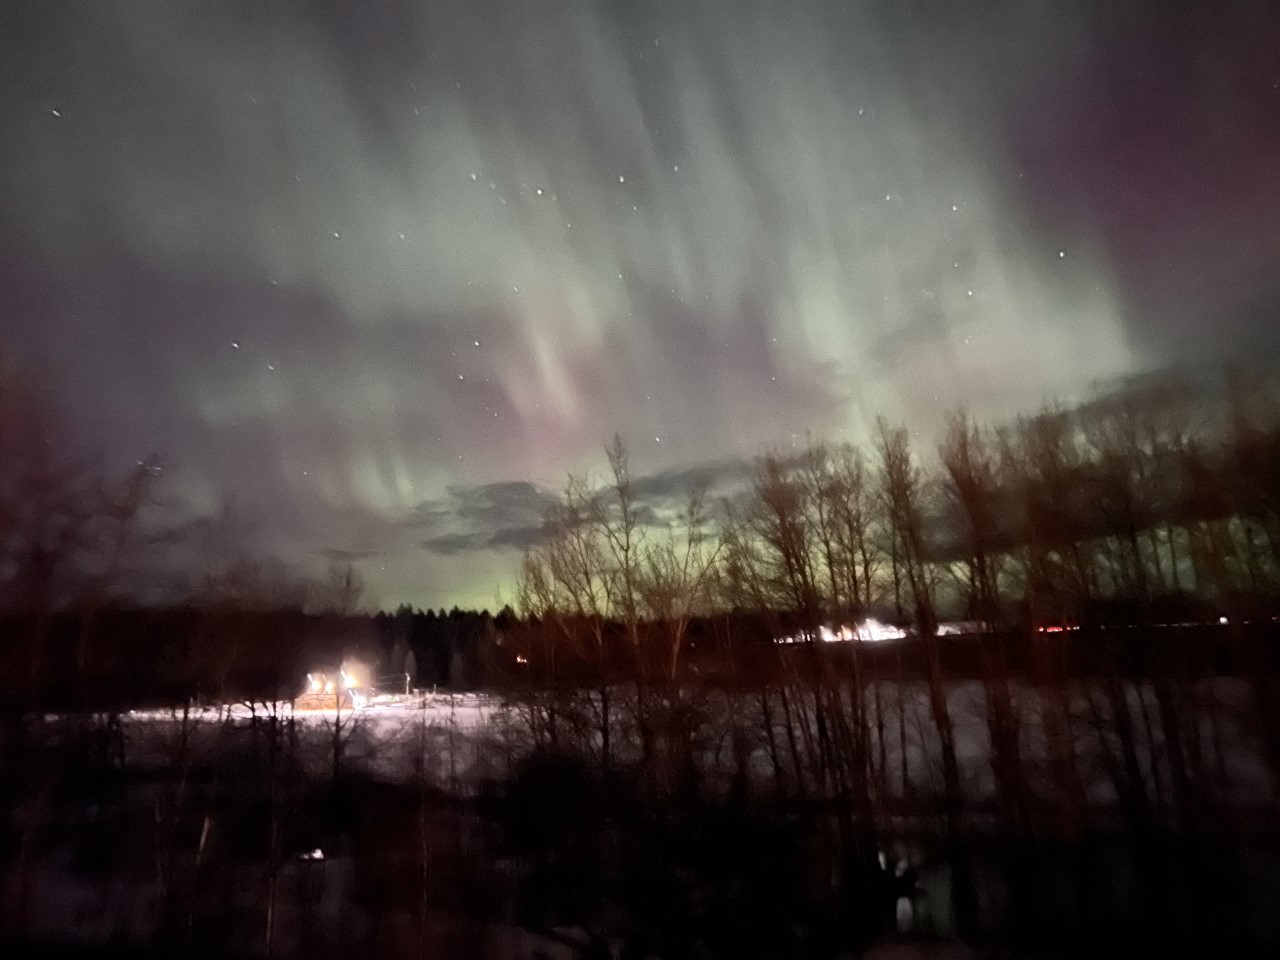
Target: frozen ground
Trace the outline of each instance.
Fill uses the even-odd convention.
[[[142,766],[162,766],[173,763],[176,751],[189,751],[194,758],[212,758],[256,726],[275,719],[292,723],[298,747],[308,767],[320,772],[332,762],[335,739],[340,743],[345,763],[359,765],[384,777],[402,778],[426,767],[431,776],[455,784],[491,770],[485,762],[497,732],[510,729],[510,708],[500,699],[482,694],[417,691],[410,694],[375,694],[361,709],[296,710],[292,701],[258,702],[130,711],[122,717],[128,762]]]
[[[292,701],[240,703],[201,706],[188,709],[172,708],[129,711],[125,717],[129,725],[166,724],[187,720],[196,723],[219,723],[229,721],[249,721],[270,716],[289,717],[304,725],[329,725],[337,719],[345,722],[354,717],[361,723],[374,727],[399,726],[408,721],[452,724],[464,728],[473,728],[487,723],[493,715],[505,709],[499,698],[477,693],[445,693],[430,691],[416,691],[409,694],[376,693],[360,710],[295,710]]]
[[[293,721],[298,745],[321,770],[339,741],[345,760],[394,779],[425,771],[457,787],[500,773],[531,744],[531,715],[525,707],[483,694],[421,691],[410,694],[378,694],[362,710],[295,710],[291,702],[240,704],[181,709],[131,711],[124,718],[128,762],[154,766],[172,762],[177,749],[212,755],[270,717]],[[1057,722],[1059,747],[1068,746],[1089,807],[1108,808],[1118,800],[1113,775],[1121,756],[1114,702],[1099,685],[1075,685],[1054,697],[1035,687],[1014,687],[1011,704],[1023,772],[1034,789],[1051,795],[1054,788],[1052,723]],[[1227,803],[1245,809],[1267,806],[1276,791],[1249,719],[1253,704],[1248,688],[1240,681],[1221,679],[1182,687],[1177,693],[1184,747],[1198,758]],[[791,690],[790,731],[778,701],[771,702],[772,746],[759,694],[733,695],[716,691],[682,692],[681,711],[696,720],[691,738],[706,775],[731,780],[743,755],[734,751],[745,746],[748,769],[763,781],[772,777],[773,757],[780,754],[784,768],[793,762],[787,746],[803,724],[813,730],[812,700],[801,690]],[[863,692],[884,801],[898,794],[930,795],[940,789],[941,754],[924,684],[880,683]],[[996,799],[988,707],[981,683],[957,683],[949,688],[948,706],[955,727],[964,791],[977,804]],[[1166,795],[1172,788],[1158,702],[1149,684],[1124,686],[1141,774],[1152,797]],[[634,692],[620,688],[612,692],[612,754],[620,763],[637,759],[638,736],[634,724]],[[579,745],[591,751],[600,743],[594,701],[580,698],[572,711],[559,704],[563,736],[585,738]]]
[[[423,693],[375,695],[362,710],[295,710],[289,701],[128,712],[122,719],[121,763],[142,773],[185,770],[202,766],[251,781],[267,776],[268,743],[284,748],[319,782],[333,773],[336,756],[346,766],[392,781],[422,776],[436,786],[464,793],[503,776],[530,747],[532,721],[546,722],[524,705],[477,693]],[[1112,693],[1098,682],[1055,691],[1016,685],[1011,692],[1022,773],[1027,787],[1043,803],[1052,802],[1061,782],[1054,751],[1067,746],[1088,813],[1105,816],[1116,808],[1121,755]],[[730,783],[744,759],[750,774],[765,785],[772,780],[774,756],[793,777],[792,743],[814,739],[813,692],[798,683],[788,687],[785,709],[780,688],[739,694],[703,689],[680,690],[672,713],[679,715],[708,782]],[[1197,788],[1243,822],[1272,822],[1276,788],[1256,735],[1254,692],[1240,680],[1221,679],[1178,685],[1175,691],[1184,747],[1196,756]],[[927,800],[941,791],[940,752],[925,684],[887,682],[864,687],[876,799],[890,817],[930,816]],[[115,936],[144,939],[154,919],[154,883],[147,872],[102,881],[83,876],[66,851],[41,858],[35,884],[33,928],[50,937],[78,929],[88,941]],[[986,693],[981,683],[965,682],[948,688],[948,706],[955,728],[967,814],[976,833],[997,800]],[[1156,691],[1148,684],[1125,684],[1121,701],[1129,715],[1143,790],[1158,806],[1174,795]],[[322,860],[323,900],[338,929],[361,924],[346,885],[354,863],[331,853]],[[572,704],[556,701],[562,741],[598,746],[598,693],[582,691]],[[611,689],[612,755],[619,763],[631,763],[638,755],[634,688]],[[258,924],[263,868],[247,865],[230,888],[244,895],[239,915]],[[133,788],[148,818],[174,794],[172,781],[141,777]],[[932,921],[945,930],[947,896],[942,873],[921,874]],[[495,945],[493,955],[529,956],[535,947],[520,930]],[[892,944],[871,955],[887,958],[966,956]],[[1275,889],[1265,853],[1250,865],[1253,890]],[[291,885],[316,863],[293,855],[284,868]],[[1248,908],[1249,916],[1272,917],[1268,903]],[[46,717],[51,738],[68,717]],[[556,956],[548,944],[535,948]]]

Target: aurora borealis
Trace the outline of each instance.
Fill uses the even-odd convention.
[[[957,403],[996,420],[1134,372],[1267,349],[1280,298],[1280,18],[1269,4],[957,3],[717,0],[666,2],[339,0],[319,2],[120,3],[7,3],[0,15],[0,304],[5,357],[47,386],[75,440],[125,464],[155,453],[165,462],[170,497],[191,515],[215,513],[230,499],[251,519],[260,548],[306,568],[337,558],[355,561],[379,601],[490,606],[564,473],[597,464],[604,441],[621,433],[653,496],[666,496],[690,476],[733,475],[751,455],[810,434],[858,439],[877,412],[908,423],[925,439]]]

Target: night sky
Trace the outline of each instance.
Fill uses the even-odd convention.
[[[731,484],[754,454],[816,436],[859,439],[878,412],[909,423],[927,446],[946,409],[959,404],[997,420],[1147,369],[1266,356],[1280,319],[1280,18],[1274,3],[1144,3],[676,0],[370,0],[5,2],[0,10],[0,359],[44,390],[61,412],[68,444],[102,451],[115,465],[159,455],[170,508],[191,516],[218,514],[232,501],[257,549],[304,569],[353,560],[379,602],[492,606],[565,472],[594,466],[615,430],[628,441],[646,498],[673,498],[694,477]]]

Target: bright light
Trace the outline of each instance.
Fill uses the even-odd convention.
[[[357,688],[370,690],[374,685],[369,678],[375,675],[373,668],[368,664],[353,658],[345,658],[341,664],[339,672],[344,689]]]
[[[884,624],[873,618],[868,618],[856,627],[856,633],[857,639],[863,642],[878,642],[888,640],[902,639],[906,638],[906,632],[898,627]]]
[[[834,629],[823,625],[819,626],[816,637],[806,632],[777,638],[775,642],[781,644],[805,643],[816,639],[826,643],[849,642],[875,642],[898,639],[904,639],[907,635],[905,630],[891,625],[886,625],[871,617],[854,626],[842,625]]]
[[[522,655],[516,655],[516,662],[519,664],[527,664],[527,658]]]
[[[1229,622],[1228,617],[1224,616],[1220,616],[1218,621],[1220,625],[1227,625]]]

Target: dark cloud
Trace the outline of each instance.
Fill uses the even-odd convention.
[[[543,535],[543,519],[554,505],[559,502],[559,497],[527,481],[511,481],[471,486],[451,486],[446,499],[421,505],[419,515],[430,517],[427,527],[442,531],[421,541],[421,546],[429,552],[445,556],[482,551],[522,550],[539,542]]]
[[[753,482],[756,468],[754,462],[743,458],[730,458],[712,462],[672,468],[635,478],[631,484],[641,523],[649,527],[664,528],[681,520],[685,516],[693,493],[702,496],[704,508],[714,515],[719,513],[723,505],[737,502]]]
[[[545,528],[540,526],[507,528],[486,532],[446,534],[422,541],[422,547],[430,552],[444,556],[449,556],[484,551],[525,550],[542,542],[546,534]]]
[[[452,556],[462,553],[468,553],[488,548],[488,539],[485,535],[476,533],[456,533],[454,534],[444,534],[421,541],[421,545],[425,550],[444,556]]]
[[[448,556],[486,551],[523,550],[541,543],[548,533],[544,521],[551,509],[562,501],[559,495],[527,482],[507,482],[468,487],[452,487],[446,500],[421,505],[420,514],[430,516],[429,526],[442,531],[422,540],[419,545],[431,553]],[[704,493],[711,501],[733,497],[752,481],[754,466],[743,460],[726,460],[703,464],[674,468],[632,478],[631,487],[641,525],[662,528],[677,518],[694,492]]]
[[[755,471],[754,462],[743,459],[727,459],[709,463],[673,468],[637,478],[633,481],[633,491],[638,498],[645,500],[667,501],[678,498],[686,498],[692,491],[699,490],[712,494],[752,481]]]
[[[510,481],[469,487],[450,487],[450,501],[453,512],[460,521],[477,526],[504,527],[523,521],[527,523],[537,523],[558,500],[557,496],[527,481]]]

